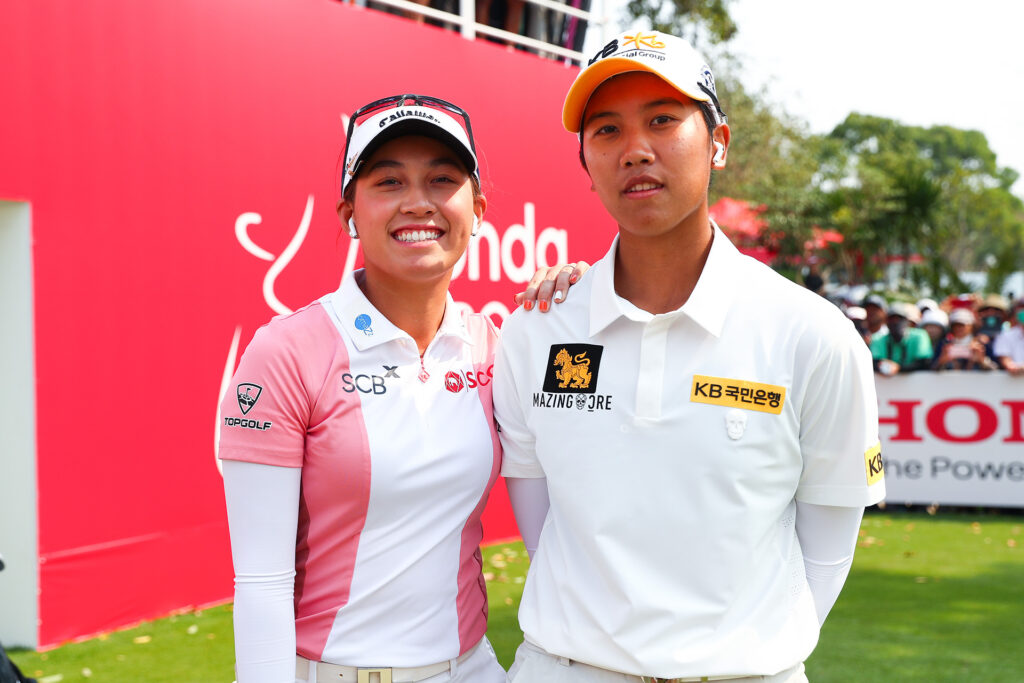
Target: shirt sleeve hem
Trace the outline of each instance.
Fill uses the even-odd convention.
[[[531,465],[512,463],[505,461],[500,472],[503,477],[514,478],[543,478],[546,476],[542,468],[538,464]]]
[[[260,450],[252,448],[220,447],[217,457],[222,460],[229,460],[247,462],[258,464],[296,468],[302,467],[303,461],[303,452],[291,453],[283,453],[271,450]]]
[[[820,505],[840,507],[865,507],[879,503],[885,498],[884,480],[867,487],[831,486],[805,486],[800,488],[796,495],[796,500],[800,502]]]

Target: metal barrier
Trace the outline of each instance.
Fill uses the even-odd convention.
[[[426,17],[451,24],[457,28],[464,38],[472,40],[481,35],[502,39],[508,43],[530,48],[543,55],[549,55],[579,64],[586,60],[584,53],[557,44],[482,24],[477,21],[475,0],[458,0],[459,13],[457,14],[407,0],[371,0],[375,4],[384,5],[415,15]],[[592,0],[599,7],[599,11],[587,11],[553,0],[523,0],[525,3],[586,21],[586,30],[598,30],[601,46],[605,43],[609,19],[604,13],[606,0]],[[368,0],[347,0],[364,7]]]

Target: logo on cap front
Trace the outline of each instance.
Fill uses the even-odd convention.
[[[641,49],[645,47],[656,49],[664,48],[665,44],[657,39],[657,34],[645,35],[639,32],[634,35],[624,35],[622,48],[626,49],[631,42],[636,49]]]
[[[397,108],[394,112],[380,120],[378,125],[381,130],[390,124],[395,123],[408,117],[414,117],[428,120],[436,125],[441,126],[441,121],[431,113],[420,108]]]
[[[621,36],[621,45],[619,37],[611,40],[588,61],[588,67],[598,61],[612,56],[630,58],[646,57],[655,58],[660,61],[665,61],[665,55],[658,52],[665,48],[665,43],[659,40],[656,33],[648,35],[639,32],[633,35],[628,34]]]

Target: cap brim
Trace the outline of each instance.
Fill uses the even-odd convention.
[[[630,72],[646,72],[654,74],[691,99],[704,102],[709,101],[708,95],[702,91],[688,92],[662,73],[632,59],[624,58],[610,57],[593,64],[582,71],[570,88],[566,96],[562,111],[563,125],[569,132],[577,133],[581,130],[582,117],[587,104],[594,91],[605,81],[614,76]]]
[[[459,139],[439,126],[425,121],[414,119],[409,119],[391,125],[373,138],[362,151],[356,162],[365,162],[384,144],[397,138],[410,135],[421,135],[438,141],[450,148],[456,153],[471,175],[477,175],[477,161],[471,150],[466,147]]]

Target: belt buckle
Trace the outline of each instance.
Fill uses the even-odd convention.
[[[392,668],[357,668],[357,679],[356,683],[393,683],[392,672]],[[373,673],[378,674],[378,678],[375,682],[370,678]]]

